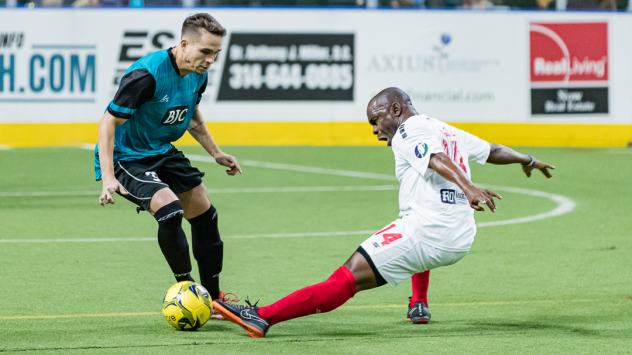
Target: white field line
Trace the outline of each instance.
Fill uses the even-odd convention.
[[[323,174],[351,177],[396,181],[397,179],[392,175],[344,170],[323,168],[305,166],[288,164],[267,162],[248,160],[239,160],[239,164],[242,166],[248,166],[268,168],[282,170],[298,171],[299,172]],[[196,155],[187,155],[188,158],[193,161],[208,162],[215,163],[215,160],[211,157]]]
[[[370,230],[368,231],[350,231],[303,233],[271,234],[238,235],[232,236],[222,236],[222,239],[241,239],[264,238],[304,237],[340,236],[353,235],[367,235],[367,237],[375,233],[375,230]],[[153,237],[154,238],[96,238],[74,239],[0,239],[0,243],[60,243],[83,242],[138,242],[157,241],[157,238]]]
[[[478,223],[477,227],[483,227],[521,223],[529,222],[561,215],[571,212],[576,206],[574,201],[566,197],[541,191],[509,187],[486,185],[479,185],[479,187],[486,188],[495,191],[503,191],[547,198],[559,204],[553,210],[540,214],[507,220]],[[327,186],[305,187],[292,187],[244,188],[208,189],[207,191],[212,194],[235,193],[281,193],[304,192],[331,192],[354,191],[381,191],[398,190],[399,185],[374,185],[370,186]],[[36,191],[32,192],[0,192],[0,197],[35,197],[58,196],[97,196],[101,193],[97,191]]]
[[[507,220],[478,223],[477,227],[485,227],[530,222],[542,219],[549,218],[571,212],[576,206],[575,202],[566,197],[562,196],[534,190],[509,187],[485,185],[478,186],[495,191],[503,191],[547,198],[559,204],[555,209],[545,213],[530,216]],[[296,237],[311,237],[334,236],[361,235],[371,236],[375,231],[373,230],[365,230],[363,231],[325,232],[308,233],[262,234],[226,236],[222,238],[229,239],[273,238]],[[156,238],[89,238],[87,239],[0,239],[0,243],[55,243],[78,242],[127,242],[150,241],[156,241]],[[376,186],[380,190],[384,190],[386,186],[392,189],[397,189],[397,185]]]
[[[535,215],[524,217],[506,220],[487,222],[481,223],[477,223],[477,227],[483,227],[514,224],[529,222],[559,216],[571,212],[576,207],[576,203],[570,198],[560,195],[534,190],[510,187],[497,186],[481,184],[477,184],[478,187],[488,189],[495,192],[498,191],[502,191],[546,198],[558,204],[553,210],[543,213]]]
[[[576,206],[575,202],[567,197],[555,194],[534,190],[481,184],[480,187],[498,191],[503,191],[547,198],[558,204],[553,210],[535,215],[507,220],[478,223],[477,227],[483,227],[530,222],[562,215],[571,212]],[[396,177],[389,175],[323,168],[246,160],[241,160],[240,164],[246,166],[254,166],[275,169],[353,177],[394,181]],[[366,188],[384,190],[396,189],[396,185],[356,187],[349,186],[339,187],[320,187],[320,190],[311,190],[315,187],[275,188],[220,189],[209,189],[209,193],[233,193],[256,192],[296,192],[319,191],[362,191]],[[348,232],[312,233],[280,234],[264,234],[244,236],[235,236],[232,238],[292,237],[299,237],[337,235],[372,234],[372,231],[352,231]],[[215,163],[214,158],[198,155],[189,155],[189,160]],[[107,239],[92,239],[88,241],[120,241],[155,240],[151,238]],[[94,150],[94,145],[84,143],[81,148]],[[0,197],[7,196],[19,196],[18,193],[0,193]],[[0,242],[26,242],[27,240],[7,240],[0,240]],[[81,241],[78,239],[73,240],[57,239],[61,242],[72,241]],[[48,240],[40,240],[32,239],[36,242],[51,242]],[[83,195],[94,192],[78,192]],[[30,195],[32,196],[46,196],[40,191],[40,195]],[[335,190],[341,188],[345,190]]]
[[[266,162],[250,160],[242,160],[238,160],[240,166],[248,166],[268,168],[282,170],[287,170],[310,173],[326,174],[333,175],[383,180],[396,181],[397,179],[392,175],[344,170],[323,168],[305,166],[279,163]],[[197,155],[187,155],[186,156],[189,160],[203,162],[216,163],[215,159],[209,156]],[[95,145],[86,143],[79,146],[79,148],[90,150],[95,150]]]
[[[385,191],[398,190],[400,185],[370,185],[366,186],[319,186],[297,187],[274,187],[252,188],[234,188],[212,189],[207,189],[208,193],[213,194],[248,193],[282,193],[305,192],[333,192],[356,191]],[[94,191],[44,191],[22,192],[0,192],[0,197],[23,197],[68,196],[99,196],[101,192],[96,190]]]
[[[96,190],[94,191],[42,191],[20,192],[0,192],[0,197],[36,197],[59,196],[99,196],[101,192]]]
[[[398,190],[400,185],[370,185],[368,186],[321,186],[299,187],[278,187],[256,188],[240,188],[208,189],[208,193],[275,193],[279,192],[283,193],[298,192],[330,192],[353,191],[385,191]]]
[[[492,185],[476,184],[478,186],[492,190],[516,193],[546,198],[558,204],[553,210],[543,213],[535,215],[507,220],[478,223],[477,227],[483,227],[530,222],[562,215],[571,212],[576,206],[575,202],[567,197],[551,193],[534,190],[510,187],[496,186]],[[247,160],[239,164],[268,168],[325,174],[343,176],[350,176],[354,177],[387,180],[392,181],[397,179],[391,175],[358,172],[352,171],[320,168],[304,166],[254,161]],[[215,162],[213,158],[197,155],[189,156],[189,159],[204,162]]]

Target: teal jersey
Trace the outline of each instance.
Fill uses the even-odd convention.
[[[184,135],[192,118],[196,106],[200,101],[207,84],[207,73],[201,74],[191,73],[181,78],[172,50],[168,49],[155,52],[143,57],[130,66],[121,80],[117,93],[106,109],[115,117],[126,119],[126,122],[116,128],[114,143],[113,159],[115,164],[119,161],[132,161],[166,153],[173,148],[172,143]],[[97,180],[102,179],[97,145],[95,152],[95,175]]]

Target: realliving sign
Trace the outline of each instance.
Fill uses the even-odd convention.
[[[530,23],[530,55],[531,111],[532,115],[587,114],[608,114],[608,22],[591,22],[589,23]]]

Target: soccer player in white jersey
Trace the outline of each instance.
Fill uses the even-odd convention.
[[[471,181],[469,162],[500,164],[521,164],[526,175],[530,177],[532,169],[538,169],[547,177],[551,177],[548,170],[554,167],[501,145],[488,143],[468,133],[435,119],[417,113],[406,93],[396,88],[387,88],[378,94],[368,103],[367,116],[377,138],[393,148],[396,164],[396,175],[401,184],[399,196],[400,217],[364,241],[348,260],[325,281],[299,290],[268,306],[263,307],[236,305],[214,300],[213,305],[226,319],[241,326],[253,337],[264,337],[271,325],[294,318],[331,311],[341,306],[358,292],[378,287],[387,283],[394,286],[412,276],[438,267],[451,265],[462,259],[470,249],[476,233],[473,211],[484,211],[483,204],[493,212],[497,209],[493,198],[502,198],[492,191],[477,188]],[[424,314],[420,304],[417,311],[414,306],[409,314],[411,320]]]

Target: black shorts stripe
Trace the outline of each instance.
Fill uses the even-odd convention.
[[[377,283],[377,287],[383,286],[383,285],[387,284],[386,280],[383,278],[377,269],[371,258],[362,246],[359,246],[357,250],[367,261],[369,264],[376,278]]]

